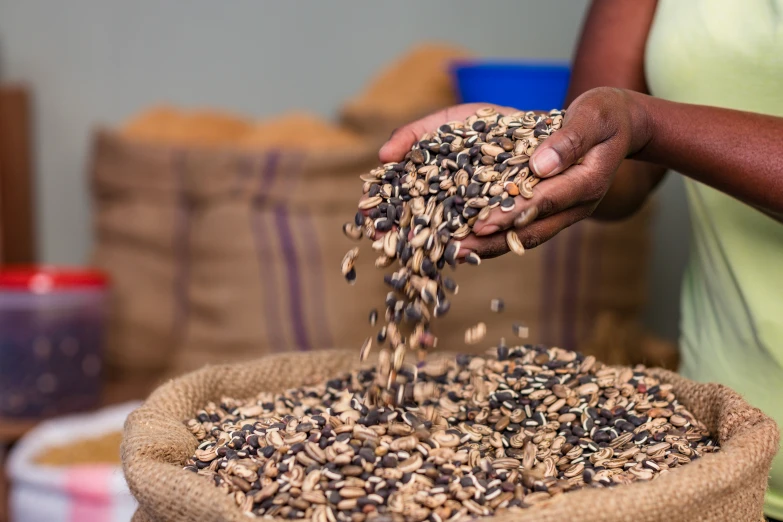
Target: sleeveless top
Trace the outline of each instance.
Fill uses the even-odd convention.
[[[696,381],[722,383],[735,390],[783,426],[783,225],[740,201],[685,177],[692,227],[692,238],[681,298],[681,374]],[[783,116],[783,0],[659,0],[646,50],[645,65],[647,80],[652,95],[677,102],[716,106],[779,116]],[[783,456],[779,453],[774,462],[765,503],[766,515],[783,520]],[[740,147],[754,136],[737,136],[732,146]]]

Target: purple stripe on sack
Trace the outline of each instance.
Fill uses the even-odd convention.
[[[174,305],[172,330],[174,338],[177,339],[182,335],[189,311],[188,286],[190,271],[189,240],[191,224],[190,220],[191,208],[185,192],[186,157],[184,151],[174,151],[172,158],[172,168],[176,182],[177,214],[172,241],[175,257],[178,267],[175,271],[173,286]]]
[[[315,232],[313,219],[310,211],[305,209],[300,212],[298,223],[297,232],[303,235],[305,250],[304,254],[307,261],[307,267],[312,273],[309,279],[310,301],[308,309],[314,316],[318,338],[315,347],[320,348],[334,347],[326,314],[327,306],[324,269],[318,237]],[[292,170],[299,176],[304,161],[303,157],[297,157],[296,164]],[[290,176],[290,185],[294,184],[296,179],[294,176]]]
[[[251,225],[255,242],[255,249],[257,254],[260,277],[262,284],[262,295],[268,345],[274,350],[281,350],[285,345],[285,339],[282,327],[282,321],[274,283],[277,277],[273,262],[265,250],[269,248],[269,235],[264,218],[264,206],[267,195],[266,190],[271,187],[275,180],[278,170],[279,154],[273,152],[267,157],[263,166],[259,172],[259,182],[258,191],[254,197],[251,215]],[[248,166],[251,170],[255,170],[252,166]]]
[[[579,296],[581,273],[580,253],[582,241],[584,223],[578,223],[569,229],[566,246],[566,267],[563,293],[564,297],[562,307],[563,333],[562,347],[570,350],[576,349],[577,313],[577,305]]]
[[[281,240],[281,250],[287,266],[287,278],[289,293],[289,306],[296,344],[300,350],[308,350],[312,348],[308,339],[302,308],[302,295],[300,283],[299,263],[291,229],[289,215],[284,203],[275,206],[275,219],[278,233]]]

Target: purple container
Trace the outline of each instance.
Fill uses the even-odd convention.
[[[0,419],[36,419],[91,409],[100,404],[102,388],[105,320],[105,307],[107,292],[107,278],[97,271],[44,267],[8,267],[0,269]]]

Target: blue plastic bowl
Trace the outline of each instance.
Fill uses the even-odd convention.
[[[463,62],[454,64],[452,69],[455,77],[458,95],[463,103],[484,102],[513,107],[522,110],[548,111],[552,109],[562,109],[565,101],[570,74],[570,66],[566,63],[555,63],[511,61],[505,62],[495,61]]]

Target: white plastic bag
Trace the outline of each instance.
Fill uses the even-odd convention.
[[[10,452],[7,465],[7,472],[11,483],[10,506],[11,522],[130,522],[137,505],[127,487],[121,467],[106,464],[65,467],[43,466],[34,462],[36,457],[47,447],[60,446],[85,438],[94,438],[121,430],[128,414],[140,405],[134,402],[106,408],[93,413],[62,417],[43,422],[23,437]]]

